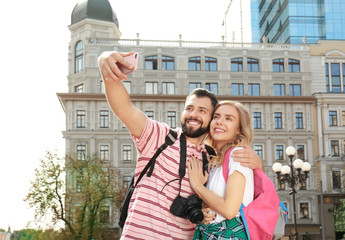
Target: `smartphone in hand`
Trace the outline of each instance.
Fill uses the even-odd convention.
[[[139,55],[139,53],[138,52],[134,52],[134,53],[128,56],[124,57],[124,59],[132,65],[135,67],[132,69],[130,69],[123,65],[119,63],[116,63],[121,72],[127,75],[128,74],[137,70]]]

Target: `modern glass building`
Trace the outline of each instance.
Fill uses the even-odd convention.
[[[274,43],[289,43],[296,44],[305,42],[308,43],[316,43],[319,39],[338,40],[345,40],[345,16],[342,14],[345,10],[345,0],[259,0],[259,18],[260,38],[262,42],[264,41]]]
[[[251,22],[252,40],[253,43],[257,43],[260,42],[260,36],[259,19],[259,10],[258,5],[259,0],[250,0]]]

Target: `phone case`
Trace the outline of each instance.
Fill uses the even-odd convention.
[[[139,55],[140,54],[136,52],[128,56],[124,57],[125,60],[134,66],[134,69],[130,69],[119,63],[117,63],[118,68],[120,69],[122,73],[126,74],[126,75],[132,72],[137,70]]]

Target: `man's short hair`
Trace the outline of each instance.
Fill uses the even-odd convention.
[[[202,97],[206,97],[210,98],[213,107],[214,109],[218,102],[218,101],[215,94],[208,90],[203,88],[196,88],[188,95],[186,99],[187,99],[194,95],[199,98]]]

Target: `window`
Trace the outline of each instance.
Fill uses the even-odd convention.
[[[101,78],[99,86],[100,93],[105,93],[104,84],[103,85],[103,81]]]
[[[100,216],[99,214],[100,218],[100,222],[104,224],[109,223],[110,219],[110,207],[108,206],[102,206],[100,209],[100,214],[99,212]]]
[[[107,110],[101,110],[100,113],[100,128],[109,128],[109,111]]]
[[[299,84],[290,84],[290,96],[301,96],[301,85]]]
[[[251,96],[260,96],[260,84],[248,84],[248,95]]]
[[[345,111],[342,111],[342,126],[345,126]]]
[[[255,151],[258,156],[262,159],[263,159],[263,146],[261,145],[255,145],[254,148]]]
[[[192,82],[190,83],[189,84],[189,93],[191,93],[194,89],[199,88],[201,88],[201,83],[199,82]]]
[[[84,91],[84,85],[82,84],[75,86],[74,91],[75,89],[75,93],[83,93]]]
[[[300,179],[299,182],[299,190],[307,190],[306,185],[306,179]]]
[[[306,202],[300,202],[300,219],[308,219],[309,217],[309,204]]]
[[[335,111],[329,111],[329,126],[337,126],[337,112]]]
[[[285,84],[274,84],[274,96],[285,96]]]
[[[208,71],[217,71],[217,59],[215,58],[209,57],[205,57],[205,70]]]
[[[205,88],[206,86],[206,89],[210,91],[216,95],[218,94],[218,83],[206,83]]]
[[[340,73],[340,67],[339,63],[331,63],[331,78],[332,92],[339,93],[337,92],[341,92],[341,88]]]
[[[123,145],[122,148],[123,158],[122,156],[123,161],[132,161],[132,146],[130,145]]]
[[[109,149],[109,145],[100,145],[100,160],[104,161],[108,161],[110,160]]]
[[[337,140],[331,140],[331,156],[334,157],[339,157],[339,141]]]
[[[174,58],[172,57],[166,56],[162,56],[162,70],[173,70],[175,69],[174,64]]]
[[[146,114],[148,118],[153,119],[154,119],[154,112],[152,111],[145,111],[145,115]]]
[[[250,72],[259,72],[259,61],[258,59],[248,58],[247,59],[247,71]]]
[[[337,170],[333,170],[332,173],[332,188],[335,189],[341,189],[341,172]]]
[[[77,145],[76,147],[77,159],[80,160],[85,160],[86,158],[86,145]]]
[[[199,57],[191,57],[193,58],[189,58],[189,70],[192,71],[200,71],[201,69],[201,58]]]
[[[176,112],[174,111],[168,111],[167,114],[167,121],[168,125],[172,128],[176,128]]]
[[[283,155],[283,145],[276,145],[276,160],[284,160]]]
[[[342,74],[343,88],[343,92],[345,92],[345,63],[343,63],[342,66],[342,73],[344,74]]]
[[[77,176],[76,179],[76,192],[80,192],[83,190],[84,182],[83,184],[84,180],[84,177],[82,176]]]
[[[129,187],[132,180],[132,176],[124,176],[123,179],[123,184],[124,188],[128,189],[128,187]]]
[[[171,82],[164,82],[162,83],[163,89],[163,94],[175,94],[175,83]]]
[[[297,158],[300,159],[305,160],[305,154],[304,145],[297,145],[296,149],[297,153]]]
[[[146,82],[145,85],[146,94],[158,94],[158,83],[156,82]]]
[[[77,128],[85,128],[86,112],[85,110],[77,110]]]
[[[329,64],[327,63],[326,62],[325,67],[326,82],[326,92],[330,92],[329,76]]]
[[[285,190],[286,186],[285,185],[285,181],[281,179],[278,179],[278,190]]]
[[[242,72],[243,70],[243,59],[241,58],[235,58],[231,59],[231,71],[234,72]]]
[[[275,129],[282,129],[282,113],[280,112],[275,112],[274,117],[275,115]]]
[[[303,114],[304,113],[298,112],[295,113],[296,129],[303,129]]]
[[[149,56],[145,57],[145,69],[148,70],[157,70],[157,56]]]
[[[128,93],[131,94],[131,82],[129,81],[123,81],[123,83]]]
[[[84,68],[83,63],[83,56],[84,58],[83,49],[83,43],[82,41],[78,41],[75,48],[75,73],[81,72],[83,69]]]
[[[273,72],[284,72],[284,59],[282,58],[280,59],[274,59],[273,62]]]
[[[232,95],[237,96],[243,96],[244,92],[243,94],[243,84],[241,83],[233,83],[232,86]]]
[[[260,129],[262,128],[261,121],[261,112],[254,112],[254,129]]]
[[[288,59],[289,68],[289,72],[300,72],[300,61],[298,60],[292,59]]]

